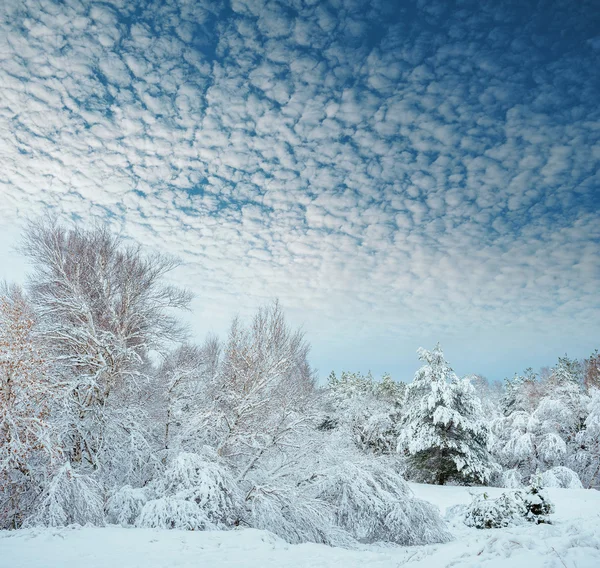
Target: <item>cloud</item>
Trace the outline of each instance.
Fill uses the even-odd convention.
[[[0,9],[0,158],[0,224],[11,231],[25,218],[53,210],[70,219],[104,218],[129,237],[148,246],[180,256],[185,264],[176,278],[197,292],[198,329],[222,328],[234,311],[247,311],[268,298],[279,297],[295,321],[303,321],[313,341],[333,345],[341,335],[351,347],[367,340],[379,357],[378,343],[392,337],[412,353],[416,342],[465,334],[498,338],[525,329],[531,338],[558,328],[576,349],[591,347],[589,338],[600,330],[598,194],[600,148],[595,17],[585,6],[553,1],[554,11],[491,1],[448,9],[445,3],[408,3],[394,10],[386,2],[342,1],[337,3],[232,1],[228,7],[209,1],[70,3],[8,0]],[[318,355],[323,365],[340,365],[345,353],[339,345],[332,356]]]

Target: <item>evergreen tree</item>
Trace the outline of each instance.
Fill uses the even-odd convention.
[[[438,344],[433,351],[418,349],[419,358],[425,363],[417,372],[413,382],[407,387],[404,407],[406,412],[405,425],[399,440],[399,449],[404,451],[415,476],[419,480],[442,485],[451,480],[466,483],[483,483],[488,480],[494,468],[487,450],[488,430],[484,420],[481,404],[468,378],[459,380],[444,358],[442,350]]]

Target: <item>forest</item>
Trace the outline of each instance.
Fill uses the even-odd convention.
[[[587,488],[600,487],[600,355],[597,350],[582,362],[561,356],[553,367],[514,375],[500,384],[476,375],[457,377],[438,345],[417,351],[421,366],[413,378],[374,377],[350,372],[333,373],[321,385],[309,361],[310,347],[302,331],[291,328],[276,301],[259,309],[250,321],[234,319],[225,338],[210,336],[200,345],[193,341],[180,316],[190,305],[191,293],[170,284],[168,278],[178,261],[131,244],[104,227],[66,226],[50,219],[29,223],[20,248],[32,269],[25,287],[5,283],[0,291],[0,528],[117,524],[125,526],[205,530],[244,527],[269,530],[290,543],[314,542],[347,547],[381,541],[409,545],[445,542],[452,538],[437,508],[413,495],[406,482],[524,488],[534,479],[545,487]]]

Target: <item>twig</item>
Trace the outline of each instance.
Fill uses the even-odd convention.
[[[553,546],[551,549],[556,555],[562,564],[565,568],[568,568],[561,556],[558,553]]]

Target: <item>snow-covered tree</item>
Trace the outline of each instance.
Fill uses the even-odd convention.
[[[183,445],[193,451],[194,444],[204,444],[214,447],[218,454],[238,472],[239,480],[243,479],[272,453],[290,458],[293,452],[289,440],[307,425],[307,405],[314,394],[314,376],[307,359],[309,347],[300,331],[293,331],[289,328],[279,305],[275,303],[259,310],[247,328],[237,318],[232,325],[217,371],[207,378],[208,384],[204,392],[204,403],[198,407],[184,434]]]
[[[160,394],[158,398],[164,416],[160,416],[160,422],[165,424],[161,435],[161,444],[165,450],[172,449],[175,440],[175,447],[183,426],[184,429],[197,405],[203,403],[204,390],[214,379],[218,362],[221,346],[216,338],[209,338],[203,347],[187,344],[183,344],[168,354],[157,372],[157,378]]]
[[[238,520],[241,500],[240,490],[231,471],[225,466],[211,448],[204,448],[203,453],[193,453],[181,452],[172,459],[163,473],[149,489],[157,498],[149,500],[143,505],[137,522],[138,526],[162,528],[180,528],[205,530],[210,529],[221,529],[232,527]]]
[[[63,526],[71,524],[77,524],[84,525],[88,523],[96,525],[102,525],[104,521],[103,501],[101,487],[95,480],[88,475],[79,473],[72,468],[70,463],[66,462],[58,469],[53,477],[44,488],[41,499],[32,515],[27,520],[27,524],[31,526]]]
[[[384,375],[381,381],[375,381],[370,373],[365,376],[359,373],[343,372],[339,378],[335,377],[327,386],[320,401],[323,409],[322,428],[332,428],[344,423],[347,427],[352,438],[360,449],[378,454],[385,454],[395,452],[401,408],[405,384],[393,382],[389,375]]]
[[[39,323],[39,336],[52,363],[52,372],[61,386],[60,395],[54,399],[53,418],[66,459],[77,469],[92,471],[103,469],[112,473],[104,478],[116,484],[121,473],[130,474],[143,468],[146,459],[139,455],[145,450],[144,415],[137,393],[145,382],[149,350],[161,350],[167,342],[181,337],[181,327],[171,310],[186,307],[189,301],[188,293],[164,283],[164,277],[176,264],[172,259],[157,255],[144,256],[138,247],[127,245],[103,226],[86,230],[78,227],[66,228],[54,222],[41,221],[30,225],[25,235],[23,249],[33,266],[29,287],[30,298]]]
[[[505,399],[511,399],[518,402],[505,407],[503,416],[495,420],[493,427],[494,437],[492,451],[502,465],[511,472],[502,483],[514,484],[526,480],[537,471],[543,472],[551,468],[569,466],[575,470],[574,455],[577,451],[577,436],[583,427],[586,413],[587,397],[583,391],[580,365],[566,357],[561,357],[556,366],[547,373],[547,377],[544,381],[521,379],[509,382],[506,389]],[[535,391],[535,397],[526,396]]]
[[[584,367],[584,383],[585,387],[589,392],[593,389],[600,389],[600,354],[597,348],[589,358],[585,360]]]
[[[600,487],[600,389],[592,389],[588,403],[588,413],[584,423],[584,427],[577,435],[577,448],[574,453],[572,462],[575,468],[578,472],[585,486],[589,488],[596,487]]]
[[[323,459],[323,467],[317,470],[308,483],[307,492],[332,506],[336,524],[347,531],[359,542],[392,542],[403,545],[415,545],[449,541],[451,536],[435,507],[414,497],[405,481],[396,469],[393,458],[386,456],[377,457],[357,454],[351,451],[339,452],[344,444],[338,444],[337,451],[330,453],[330,461]]]
[[[30,511],[48,471],[50,457],[56,453],[48,424],[49,398],[53,393],[48,374],[47,363],[35,340],[34,333],[34,316],[20,288],[5,286],[0,295],[0,527],[19,527]]]
[[[433,483],[443,484],[451,480],[467,483],[486,483],[495,468],[487,449],[488,430],[479,400],[468,378],[459,379],[447,363],[439,344],[431,351],[419,349],[419,358],[425,363],[417,372],[412,383],[407,387],[404,405],[405,419],[398,446],[399,450],[407,454],[412,474],[417,479]]]

